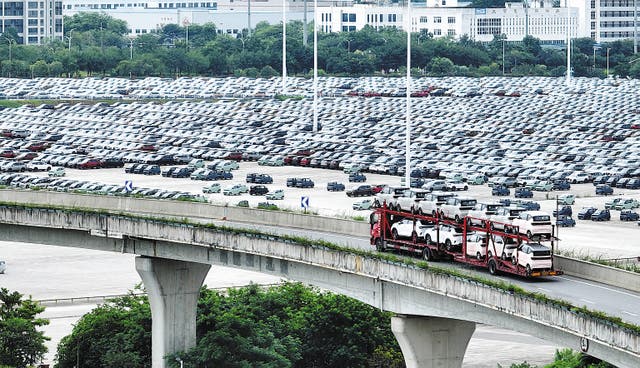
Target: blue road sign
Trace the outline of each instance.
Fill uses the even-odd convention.
[[[308,209],[309,207],[309,197],[305,196],[302,196],[301,199],[301,207],[305,209]]]
[[[133,184],[131,180],[126,180],[124,184],[125,189],[128,193],[129,192],[133,191]]]

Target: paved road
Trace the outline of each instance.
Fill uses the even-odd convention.
[[[9,268],[6,274],[0,276],[0,285],[27,295],[32,295],[34,299],[69,298],[121,294],[125,293],[141,281],[134,268],[134,256],[129,254],[120,254],[80,249],[20,243],[0,242],[0,258],[8,260]],[[542,340],[518,333],[489,326],[479,326],[469,344],[463,367],[469,368],[496,368],[498,364],[504,366],[525,361],[541,365],[550,362],[557,347]],[[70,304],[63,303],[56,305],[48,302],[44,316],[52,322],[44,328],[45,334],[53,339],[47,345],[49,349],[45,362],[52,362],[55,355],[55,349],[61,338],[69,334],[79,317],[96,306],[95,302]],[[228,287],[247,284],[251,282],[263,284],[278,282],[278,278],[262,274],[229,268],[213,267],[204,283],[211,287]],[[491,355],[487,356],[487,351],[492,351]]]

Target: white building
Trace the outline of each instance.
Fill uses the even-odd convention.
[[[23,44],[41,44],[50,39],[62,39],[63,32],[62,1],[54,1],[50,0],[42,1],[1,1],[2,11],[0,15],[0,32],[4,33],[13,28],[18,33],[18,38],[17,42]]]
[[[265,21],[271,24],[276,24],[282,22],[282,1],[286,1],[286,13],[287,21],[304,19],[304,0],[298,0],[161,0],[157,1],[125,0],[103,0],[99,3],[92,0],[64,0],[64,14],[70,16],[80,12],[103,12],[113,17],[127,22],[132,35],[136,35],[154,32],[168,24],[178,24],[182,25],[195,24],[214,23],[220,33],[236,34],[247,28],[250,21],[252,29],[259,22]],[[310,23],[313,19],[313,2],[309,0],[307,14]],[[327,4],[324,0],[319,4]]]
[[[608,42],[625,39],[633,39],[635,33],[637,39],[640,35],[636,35],[636,14],[638,10],[636,6],[640,6],[640,0],[569,0],[570,6],[575,6],[580,8],[580,17],[581,33],[583,33],[597,42]]]
[[[506,3],[505,8],[470,8],[455,0],[431,0],[421,6],[411,5],[411,31],[431,34],[435,37],[451,37],[458,38],[463,35],[467,35],[472,39],[483,42],[489,42],[497,35],[505,34],[508,41],[520,41],[527,35],[535,37],[548,44],[559,43],[566,44],[568,23],[571,37],[579,37],[578,19],[579,9],[571,7],[567,19],[567,8],[552,8],[550,0],[540,0],[527,6],[523,3]],[[368,25],[376,29],[391,27],[406,29],[407,8],[398,6],[381,6],[368,4],[364,5],[322,7],[319,12],[321,29],[325,32],[345,32],[359,30]]]

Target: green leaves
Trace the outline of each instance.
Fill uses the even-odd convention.
[[[20,368],[32,365],[40,361],[47,350],[44,343],[48,338],[44,336],[43,332],[37,331],[37,327],[45,326],[50,322],[46,319],[36,318],[36,316],[44,311],[44,308],[30,299],[22,300],[22,294],[15,292],[11,292],[3,287],[0,291],[0,366],[5,365],[12,367]]]

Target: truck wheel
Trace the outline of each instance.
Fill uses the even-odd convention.
[[[450,240],[448,239],[446,239],[445,244],[445,246],[448,251],[452,251],[452,244]]]
[[[527,236],[530,240],[532,238],[533,234],[532,235],[531,231],[527,231]]]
[[[455,215],[455,221],[458,223],[462,222],[461,221],[460,217],[458,216],[460,215]]]
[[[396,229],[393,229],[392,232],[392,238],[396,240],[398,239],[398,233]]]
[[[383,242],[380,238],[377,238],[375,241],[375,246],[377,251],[382,252],[386,251],[386,248]]]
[[[528,263],[525,268],[526,270],[526,275],[527,277],[531,277],[532,270],[530,265]]]
[[[489,259],[488,266],[489,273],[492,275],[498,275],[499,273],[498,268],[497,270],[497,265],[494,259]]]
[[[428,247],[425,247],[423,251],[423,259],[426,261],[433,261],[434,259],[433,255],[431,251]]]
[[[426,234],[425,236],[425,240],[426,244],[431,244],[431,238],[429,234]]]
[[[513,256],[512,257],[511,261],[513,265],[517,265],[517,259],[515,255]]]
[[[502,260],[507,260],[507,257],[505,252],[502,252],[501,257]]]
[[[480,252],[477,252],[476,257],[478,261],[481,261],[483,258]]]

